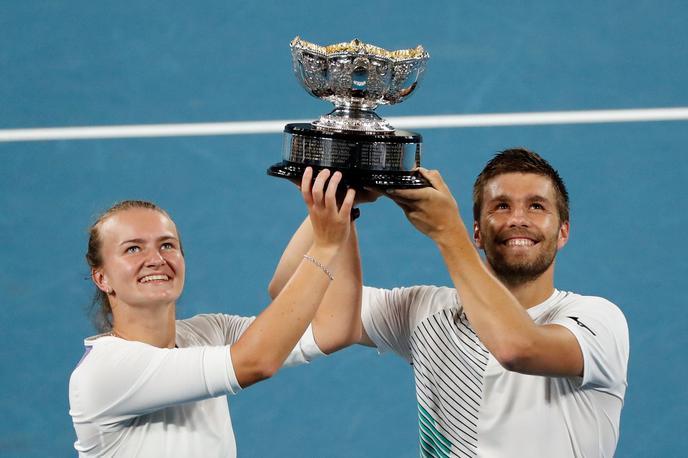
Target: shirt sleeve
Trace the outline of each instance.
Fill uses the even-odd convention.
[[[229,394],[234,394],[241,390],[235,375],[228,346],[211,346],[174,349],[163,349],[142,343],[116,340],[112,338],[102,338],[103,342],[95,342],[93,349],[73,375],[70,385],[70,398],[80,415],[93,420],[106,417],[116,422],[174,405]]]
[[[403,288],[385,289],[364,287],[362,297],[362,322],[366,333],[373,342],[380,353],[391,351],[397,354],[406,360],[411,361],[410,339],[413,331],[418,323],[434,312],[445,307],[458,306],[457,297],[454,290],[449,288],[430,286],[415,286]]]
[[[621,310],[614,304],[604,299],[596,297],[583,297],[563,308],[552,322],[565,327],[572,332],[578,341],[583,355],[584,365],[583,377],[581,387],[589,387],[604,391],[623,399],[627,383],[627,368],[629,353],[629,339],[627,322]]]
[[[218,314],[214,315],[208,315],[207,319],[213,322],[223,336],[223,340],[225,344],[231,345],[236,342],[255,319],[255,317],[244,317],[232,315],[227,315]],[[308,363],[317,358],[325,355],[315,341],[312,329],[312,325],[309,325],[301,338],[288,356],[283,366],[294,366]]]
[[[246,329],[256,319],[253,316],[247,317],[235,315],[221,314],[200,314],[191,318],[177,321],[177,326],[178,336],[181,332],[185,340],[185,347],[210,345],[211,346],[219,346],[230,345],[236,342]]]
[[[318,346],[315,340],[312,328],[312,325],[309,325],[304,334],[290,354],[287,358],[283,366],[285,367],[289,367],[308,363],[319,357],[326,356]]]

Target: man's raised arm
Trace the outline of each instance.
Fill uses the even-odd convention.
[[[529,374],[557,376],[580,376],[583,372],[583,355],[579,344],[572,332],[560,325],[536,325],[513,293],[489,271],[482,261],[460,216],[457,204],[439,172],[419,169],[432,186],[415,190],[392,190],[388,194],[404,211],[410,222],[420,231],[435,241],[444,259],[469,321],[486,347],[505,369]]]

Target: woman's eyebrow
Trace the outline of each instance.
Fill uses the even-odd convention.
[[[147,241],[145,239],[137,238],[134,239],[129,239],[121,242],[119,246],[129,243],[137,243],[141,244],[146,242]],[[157,238],[156,241],[171,240],[178,240],[176,236],[170,235],[166,235]]]

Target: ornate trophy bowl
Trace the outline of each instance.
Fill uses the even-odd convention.
[[[427,182],[412,169],[420,165],[422,137],[416,133],[395,129],[373,111],[379,105],[400,103],[414,92],[423,74],[429,54],[420,46],[413,49],[389,51],[356,40],[324,47],[306,42],[297,37],[291,43],[293,71],[301,84],[312,96],[333,102],[335,109],[312,123],[295,123],[284,126],[283,161],[268,168],[269,175],[292,179],[299,179],[306,167],[310,166],[317,170],[324,168],[342,171],[344,181],[353,186],[394,187],[406,188],[428,186]]]

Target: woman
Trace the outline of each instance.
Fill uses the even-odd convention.
[[[185,272],[184,258],[177,228],[165,211],[148,202],[127,201],[117,205],[101,216],[92,227],[87,258],[95,285],[111,312],[110,331],[85,339],[86,351],[70,379],[70,412],[77,435],[75,446],[81,456],[169,457],[176,456],[236,456],[236,447],[225,396],[271,376],[285,363],[298,364],[350,344],[360,332],[353,324],[359,311],[336,307],[335,297],[361,293],[337,290],[331,270],[343,244],[355,242],[350,216],[355,194],[353,188],[347,191],[341,206],[337,205],[336,192],[342,174],[322,170],[311,186],[313,172],[309,167],[304,174],[300,188],[313,226],[315,241],[291,280],[269,306],[256,319],[224,315],[200,315],[187,320],[175,321],[175,304],[183,289]],[[314,331],[309,326],[321,302],[325,302],[314,324]],[[346,330],[337,314],[346,316],[352,326]]]

